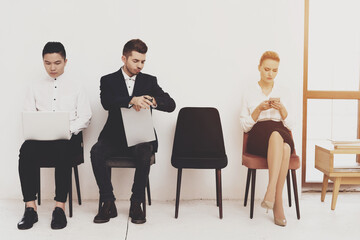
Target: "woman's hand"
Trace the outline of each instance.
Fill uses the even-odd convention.
[[[256,122],[259,116],[262,111],[267,110],[271,108],[270,104],[268,100],[261,102],[256,108],[251,115],[251,116],[255,122]]]
[[[270,101],[267,100],[262,102],[258,105],[258,106],[257,108],[261,111],[259,112],[270,109],[271,108]]]
[[[269,104],[270,107],[275,109],[278,110],[283,120],[285,120],[288,114],[286,109],[284,105],[279,101],[281,100],[277,100],[275,101],[270,101]]]

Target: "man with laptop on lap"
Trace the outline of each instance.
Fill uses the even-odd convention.
[[[70,124],[69,130],[71,134],[69,141],[64,138],[58,140],[54,139],[46,140],[26,140],[22,145],[20,149],[19,160],[19,173],[23,198],[25,205],[25,211],[22,219],[18,224],[18,229],[29,229],[38,221],[37,208],[35,201],[38,190],[38,177],[40,173],[39,159],[50,159],[55,162],[55,207],[52,214],[51,229],[61,229],[67,226],[67,222],[64,210],[71,179],[72,163],[72,157],[78,148],[81,141],[81,131],[89,125],[92,113],[90,107],[89,102],[83,90],[78,84],[75,79],[63,72],[67,62],[65,48],[60,42],[48,42],[44,47],[42,54],[44,66],[48,75],[31,85],[27,93],[25,100],[24,112],[34,112],[39,111],[52,113],[67,112]]]

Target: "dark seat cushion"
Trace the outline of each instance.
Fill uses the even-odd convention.
[[[115,156],[117,157],[112,157],[106,160],[106,164],[108,167],[121,168],[134,168],[136,167],[134,158],[133,157],[125,156],[123,157],[119,156]],[[150,165],[154,164],[155,162],[155,156],[154,153],[151,157],[150,161]]]
[[[174,157],[173,155],[172,162],[174,167],[177,168],[185,168],[204,169],[221,169],[227,166],[227,156],[219,157]]]

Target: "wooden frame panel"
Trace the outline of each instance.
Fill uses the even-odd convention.
[[[307,131],[307,109],[308,99],[341,99],[358,100],[358,122],[357,137],[360,138],[360,80],[359,83],[359,91],[320,91],[308,90],[308,57],[309,35],[309,6],[310,0],[304,0],[305,5],[304,28],[304,51],[303,74],[303,117],[302,148],[302,187],[317,187],[321,186],[321,183],[316,183],[306,182],[306,153]],[[357,162],[360,162],[360,155],[357,155]]]

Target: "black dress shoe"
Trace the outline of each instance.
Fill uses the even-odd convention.
[[[131,222],[137,224],[142,224],[146,222],[145,214],[144,213],[141,207],[140,203],[135,202],[131,202],[130,210],[129,215],[131,218]]]
[[[32,228],[33,224],[37,222],[38,221],[38,217],[37,212],[33,209],[35,208],[30,207],[26,207],[24,213],[24,214],[21,220],[17,225],[18,229],[23,230]]]
[[[109,221],[111,217],[112,218],[115,218],[117,215],[117,210],[114,201],[108,201],[104,202],[100,210],[93,220],[95,224],[96,223],[104,223]]]
[[[51,228],[54,229],[61,229],[65,228],[67,224],[67,220],[64,212],[62,208],[58,207],[56,207],[53,212],[52,215]]]

